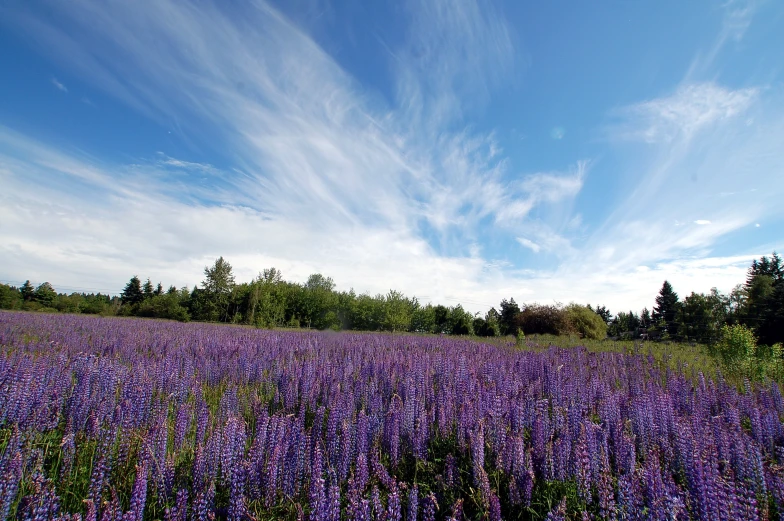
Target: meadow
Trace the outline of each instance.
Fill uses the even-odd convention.
[[[65,315],[0,312],[0,519],[124,520],[287,519],[319,520],[545,519],[682,520],[784,519],[784,400],[777,383],[726,380],[711,359],[695,349],[605,343],[586,346],[549,338],[527,338],[527,344],[436,336],[279,331],[217,325]]]

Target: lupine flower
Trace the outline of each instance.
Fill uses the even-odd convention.
[[[438,509],[438,505],[435,497],[432,492],[427,496],[425,497],[423,509],[423,515],[422,517],[423,521],[435,521],[436,513]]]
[[[136,467],[136,479],[132,491],[130,502],[130,508],[123,517],[123,521],[142,521],[144,511],[146,503],[148,471],[146,463]]]
[[[419,490],[417,485],[413,485],[409,490],[407,500],[406,517],[406,521],[417,521],[418,510],[419,502]]]
[[[313,519],[334,518],[333,499],[343,492],[345,516],[385,518],[396,510],[394,491],[410,464],[431,466],[445,440],[454,440],[435,483],[426,484],[438,492],[449,488],[451,501],[462,499],[471,484],[488,518],[497,516],[497,503],[509,504],[513,514],[545,515],[531,500],[540,481],[575,480],[590,512],[598,517],[680,519],[770,518],[784,510],[780,467],[784,462],[784,400],[777,384],[748,384],[742,394],[722,379],[697,375],[694,383],[679,370],[662,371],[650,355],[589,352],[582,348],[516,352],[460,339],[268,331],[226,328],[205,324],[167,324],[142,320],[115,321],[88,317],[1,313],[0,324],[0,427],[8,436],[0,462],[0,515],[17,502],[19,478],[36,470],[35,443],[56,431],[63,441],[48,449],[45,475],[50,475],[49,461],[59,461],[62,482],[70,480],[83,447],[96,447],[83,499],[93,498],[85,517],[117,520],[120,501],[114,502],[117,475],[134,456],[144,475],[144,501],[128,512],[129,519],[144,515],[148,482],[169,518],[181,516],[179,487],[187,486],[186,510],[193,519],[246,516],[245,506],[276,509],[290,498],[300,501]],[[421,518],[435,517],[435,496],[417,498]],[[193,451],[193,469],[175,466],[185,451]],[[231,508],[215,513],[215,486]],[[412,489],[396,498],[410,515]],[[497,473],[508,488],[493,490],[488,476]],[[139,502],[141,472],[130,495]],[[26,505],[41,504],[22,498],[20,516]]]
[[[391,490],[388,496],[387,513],[386,517],[387,521],[400,521],[402,517],[400,495],[398,487],[395,485]]]
[[[547,515],[545,519],[547,521],[565,521],[566,517],[566,498],[563,498],[559,504],[550,511]]]

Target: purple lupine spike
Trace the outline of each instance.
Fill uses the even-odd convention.
[[[191,417],[192,412],[189,407],[183,406],[178,409],[175,422],[174,444],[175,450],[179,450],[182,446],[188,429],[190,425]]]
[[[618,495],[617,506],[619,513],[619,518],[625,520],[635,520],[640,519],[639,516],[643,509],[643,503],[639,484],[639,480],[636,474],[623,474],[618,479]]]
[[[317,444],[314,449],[314,454],[311,472],[309,496],[310,516],[311,521],[321,521],[325,518],[320,517],[322,513],[326,499],[325,483],[322,476],[322,452]]]
[[[447,488],[451,488],[455,486],[457,482],[457,475],[456,462],[454,457],[451,453],[447,455],[445,461],[444,478],[444,482]]]
[[[112,487],[111,492],[111,499],[104,502],[100,519],[102,521],[122,521],[123,517],[123,513],[116,490]],[[89,511],[89,503],[88,505],[88,513]]]
[[[341,517],[341,499],[340,488],[334,476],[330,481],[331,481],[328,491],[327,498],[327,521],[340,521]]]
[[[215,518],[214,511],[215,483],[211,482],[207,488],[197,492],[193,505],[193,514],[192,518],[197,521],[206,521]]]
[[[123,521],[142,521],[146,503],[147,493],[148,470],[146,462],[136,466],[136,479],[132,491],[130,501],[130,507],[123,517]]]
[[[86,512],[84,517],[84,521],[98,521],[97,508],[95,504],[92,500],[86,499],[84,502],[86,506]]]
[[[389,493],[387,503],[387,508],[386,521],[401,521],[402,517],[400,494],[398,486],[396,485],[392,487]]]
[[[563,498],[558,505],[548,512],[545,521],[566,521],[566,498]]]
[[[178,490],[176,496],[175,511],[172,517],[172,521],[187,521],[188,505],[188,491],[183,488]]]
[[[417,521],[419,501],[419,490],[417,485],[413,485],[409,490],[407,499],[406,516],[406,521]]]
[[[422,521],[435,521],[436,515],[436,511],[438,510],[438,506],[435,495],[431,491],[425,498],[423,508],[423,512]]]
[[[386,513],[381,500],[380,492],[377,486],[374,485],[371,493],[371,497],[370,501],[372,506],[373,518],[374,521],[383,521],[385,518],[385,513]]]
[[[601,461],[599,477],[596,484],[600,516],[604,519],[614,519],[616,510],[611,471],[607,453],[603,447],[601,450]]]
[[[54,490],[54,487],[50,480],[44,476],[40,467],[34,471],[29,484],[29,493],[20,503],[19,507],[21,515],[17,516],[25,521],[43,521],[57,518],[60,510],[60,501]]]
[[[369,476],[369,472],[366,453],[361,453],[357,459],[355,470],[355,484],[359,493],[363,493],[368,484]]]
[[[465,519],[463,505],[463,499],[459,499],[452,505],[451,519],[454,519],[456,521],[464,521]]]
[[[22,454],[19,450],[13,450],[13,447],[6,447],[6,454],[10,453],[14,454],[8,460],[4,457],[3,464],[0,468],[0,519],[7,519],[13,502],[16,497],[23,471]],[[14,441],[13,437],[9,444]]]
[[[500,499],[496,494],[491,492],[489,502],[489,521],[502,521],[501,506]]]
[[[586,424],[580,424],[579,436],[574,448],[574,473],[577,483],[579,497],[588,504],[592,503],[591,486],[591,476],[590,455],[588,445]]]

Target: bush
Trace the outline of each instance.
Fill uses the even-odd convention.
[[[168,319],[186,322],[191,320],[187,310],[180,305],[178,295],[174,294],[155,295],[154,296],[140,303],[135,313],[138,316]]]
[[[740,324],[731,326],[724,325],[721,330],[721,338],[715,348],[716,352],[723,362],[729,367],[737,368],[740,364],[756,355],[757,340],[752,330],[745,326]]]
[[[569,325],[564,309],[558,306],[552,305],[529,304],[516,316],[514,327],[515,332],[521,329],[528,334],[550,334],[554,335],[567,334],[571,331]]]
[[[568,329],[579,334],[584,338],[600,340],[605,338],[607,334],[607,326],[604,320],[589,307],[571,303],[565,310],[566,318],[568,322]]]

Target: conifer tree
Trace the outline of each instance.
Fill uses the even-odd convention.
[[[653,320],[655,325],[660,328],[662,332],[666,337],[673,338],[677,337],[677,320],[678,310],[680,306],[678,295],[674,291],[670,283],[665,280],[659,294],[655,299],[656,303],[653,309]]]
[[[121,295],[122,304],[135,304],[139,303],[143,300],[144,296],[142,291],[141,282],[138,276],[134,275],[126,285]]]

